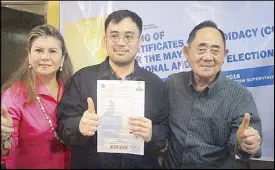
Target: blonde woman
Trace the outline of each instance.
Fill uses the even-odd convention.
[[[24,62],[7,83],[3,85],[2,89],[1,106],[1,139],[1,163],[5,163],[7,169],[18,168],[28,169],[31,168],[56,168],[65,169],[70,168],[71,154],[71,150],[65,146],[56,131],[57,127],[57,120],[56,107],[63,93],[63,87],[68,81],[72,74],[72,66],[70,58],[67,52],[63,37],[57,29],[49,25],[44,25],[34,28],[30,33],[28,39],[28,55]]]

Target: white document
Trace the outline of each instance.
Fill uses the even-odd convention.
[[[131,154],[144,155],[144,141],[141,137],[131,134],[129,129],[128,120],[130,116],[140,117],[144,117],[145,95],[145,85],[144,81],[114,80],[97,80],[97,113],[100,117],[100,122],[97,131],[97,152],[122,153],[127,153]]]

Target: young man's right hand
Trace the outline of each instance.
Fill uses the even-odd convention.
[[[99,117],[95,112],[93,100],[89,97],[87,98],[88,106],[88,110],[84,112],[83,116],[80,121],[79,125],[79,129],[82,135],[83,134],[85,136],[93,136],[95,133],[99,124]]]

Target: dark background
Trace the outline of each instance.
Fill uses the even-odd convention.
[[[18,68],[20,64],[27,55],[27,47],[28,35],[32,28],[36,27],[36,26],[44,24],[44,16],[23,11],[16,10],[9,8],[1,6],[1,87],[3,84],[14,71]]]

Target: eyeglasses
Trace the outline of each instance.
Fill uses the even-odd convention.
[[[118,34],[114,33],[116,34],[111,34],[107,36],[110,40],[114,42],[118,42],[122,36],[124,38],[122,39],[126,42],[124,43],[129,43],[133,41],[138,38],[139,38],[139,36],[129,35],[118,36],[120,35]]]

